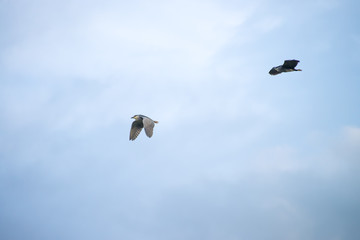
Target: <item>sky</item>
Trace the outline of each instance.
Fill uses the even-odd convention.
[[[358,75],[360,60],[360,2],[356,0],[306,0],[302,1],[228,0],[135,1],[95,0],[0,0],[0,240],[79,240],[169,240],[264,240],[355,240],[360,239],[360,81]],[[152,138],[147,138],[143,131],[135,141],[128,141],[132,118],[136,114],[144,114],[158,121]],[[298,59],[301,71],[271,76],[267,72],[287,59]]]

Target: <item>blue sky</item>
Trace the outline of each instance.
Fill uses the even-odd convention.
[[[268,1],[111,1],[85,0],[40,1],[2,1],[0,5],[0,153],[0,238],[6,240],[76,239],[135,240],[189,239],[254,240],[266,239],[351,240],[360,239],[360,176],[360,82],[358,77],[360,46],[360,2],[352,0]],[[128,140],[132,115],[141,113],[159,121],[154,130],[154,135],[150,140],[142,132],[134,142]],[[304,71],[271,76],[267,73],[272,67],[282,64],[285,59],[300,59],[298,67]]]

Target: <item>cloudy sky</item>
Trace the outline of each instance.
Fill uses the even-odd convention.
[[[302,1],[230,0],[133,1],[67,0],[0,0],[0,239],[7,240],[99,240],[208,240],[320,240],[360,240],[360,81],[359,77],[360,53],[360,2],[356,0],[306,0]],[[154,130],[154,135],[150,140],[142,132],[134,142],[128,140],[133,115],[141,113],[159,121]],[[286,73],[274,77],[267,74],[271,67],[282,64],[285,59],[299,59],[302,72]]]

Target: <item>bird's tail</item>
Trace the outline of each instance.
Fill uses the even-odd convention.
[[[296,71],[302,71],[302,69],[296,69]]]

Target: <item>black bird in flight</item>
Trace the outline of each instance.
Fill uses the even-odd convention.
[[[303,71],[300,69],[295,69],[299,61],[300,60],[285,60],[283,65],[277,66],[272,68],[269,72],[270,75],[276,75],[281,73],[284,72]]]

